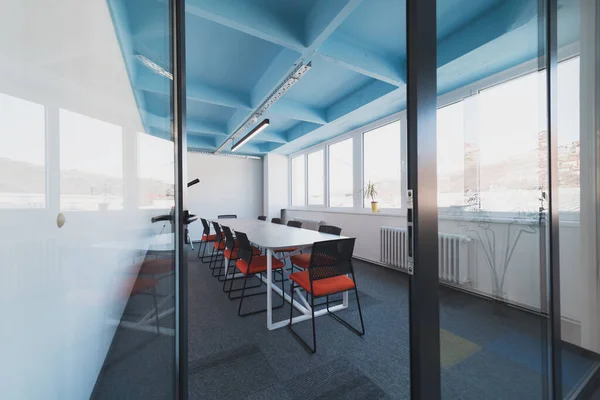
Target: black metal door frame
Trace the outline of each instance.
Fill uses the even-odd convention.
[[[171,47],[171,68],[173,76],[172,85],[172,132],[175,151],[175,258],[176,262],[175,285],[175,303],[176,308],[175,319],[175,377],[176,386],[174,391],[175,399],[187,400],[188,396],[188,341],[187,296],[187,270],[188,266],[187,257],[186,235],[185,231],[186,227],[187,193],[187,142],[185,125],[186,121],[186,82],[185,59],[185,0],[171,0],[170,9]]]
[[[406,18],[407,56],[407,127],[408,189],[412,191],[412,210],[408,210],[409,236],[413,252],[414,272],[410,278],[409,295],[411,399],[437,399],[441,398],[440,337],[438,281],[438,258],[437,161],[436,134],[437,112],[437,54],[436,0],[407,0]],[[547,392],[548,398],[557,399],[562,398],[562,387],[559,239],[557,117],[557,23],[558,0],[538,0],[541,14],[540,46],[543,65],[539,66],[546,69],[546,107],[547,111],[549,184],[548,191],[550,249],[548,283],[549,308],[546,349],[549,363]]]
[[[407,34],[407,168],[409,194],[408,199],[412,198],[412,209],[408,210],[407,220],[409,227],[409,255],[414,263],[413,274],[409,280],[410,369],[411,399],[437,399],[441,398],[439,308],[438,289],[438,254],[437,163],[436,132],[437,114],[437,57],[436,0],[407,0],[406,20]]]

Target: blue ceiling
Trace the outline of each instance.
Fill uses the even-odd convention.
[[[406,53],[405,17],[406,0],[186,0],[187,129],[189,148],[214,151],[237,131],[299,63],[312,63],[312,68],[260,118],[270,118],[271,125],[238,151],[243,154],[262,155],[272,151],[289,154],[405,109]],[[536,57],[538,50],[537,0],[438,0],[438,93],[442,94]],[[111,12],[142,120],[148,133],[167,138],[170,130],[168,2],[163,0],[108,0]],[[559,0],[560,47],[578,40],[579,0]],[[229,152],[230,142],[223,151]]]

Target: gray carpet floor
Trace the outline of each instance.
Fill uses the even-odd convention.
[[[189,335],[189,392],[192,399],[408,399],[409,392],[408,280],[404,274],[356,260],[355,268],[366,330],[365,337],[359,337],[329,316],[317,317],[317,354],[309,354],[286,328],[273,331],[266,330],[266,313],[241,318],[237,316],[238,301],[229,300],[206,266],[191,255],[189,269],[188,319]],[[542,397],[544,383],[544,320],[535,315],[509,307],[496,307],[492,302],[448,288],[440,288],[441,357],[443,399],[534,399]],[[174,345],[173,337],[119,328],[93,396],[99,399],[166,399],[172,395],[173,375],[172,361]],[[570,349],[563,349],[563,384],[565,394],[572,390],[598,360]],[[359,324],[355,298],[351,295],[349,308],[339,314],[352,323]],[[266,298],[263,294],[244,302],[244,310],[264,308]],[[311,332],[310,321],[294,325],[302,336],[309,339]],[[289,318],[290,309],[286,306],[273,312],[275,321]],[[166,319],[164,324],[173,324],[172,319]],[[274,295],[274,302],[281,300]]]

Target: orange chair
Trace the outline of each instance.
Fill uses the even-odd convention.
[[[303,254],[298,254],[291,257],[290,258],[292,265],[301,269],[307,269],[309,265],[311,255],[308,252]],[[335,235],[340,236],[342,229],[338,227],[330,225],[323,225],[319,227],[319,232],[331,234]]]
[[[268,260],[267,256],[254,256],[252,247],[245,233],[236,231],[235,233],[239,243],[238,259],[235,264],[236,269],[240,271],[244,276],[244,282],[241,295],[239,297],[240,301],[238,309],[238,315],[242,317],[255,314],[266,311],[266,308],[256,311],[242,313],[242,306],[244,298],[262,294],[266,294],[266,292],[254,293],[246,296],[247,283],[248,279],[258,274],[263,274],[267,272],[267,264]],[[272,256],[272,272],[278,271],[281,275],[283,281],[283,271],[284,263]],[[282,304],[272,308],[277,309],[283,307],[286,301],[282,298]]]
[[[221,226],[223,233],[225,236],[225,249],[223,253],[228,263],[227,268],[227,273],[223,274],[219,273],[219,280],[223,282],[223,292],[228,292],[225,288],[228,280],[227,275],[231,273],[228,271],[234,271],[231,275],[231,280],[240,279],[234,277],[235,273],[235,267],[231,263],[231,262],[235,263],[238,259],[239,255],[239,241],[235,240],[232,232],[230,228],[226,226]],[[252,252],[253,256],[259,256],[262,254],[261,250],[253,246],[252,247]],[[229,297],[232,291],[238,291],[242,289],[229,290]],[[252,288],[260,286],[260,282],[259,285],[250,287],[248,288]],[[230,282],[230,287],[232,284]]]
[[[354,238],[313,243],[308,269],[291,274],[289,278],[291,282],[291,298],[293,304],[294,294],[294,289],[301,287],[310,295],[311,299],[313,346],[312,347],[292,328],[293,306],[290,307],[290,321],[289,328],[296,338],[314,354],[316,350],[315,306],[314,299],[322,297],[326,297],[327,312],[335,319],[360,336],[364,335],[365,331],[356,282],[352,262],[352,256],[355,242]],[[346,292],[354,289],[360,318],[361,327],[360,331],[329,310],[329,296],[340,293]]]

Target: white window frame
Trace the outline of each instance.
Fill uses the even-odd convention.
[[[377,215],[406,216],[407,170],[407,124],[406,109],[383,118],[321,143],[288,155],[289,163],[289,193],[290,203],[288,207],[293,210],[313,210],[318,209],[328,212],[333,212],[374,215],[371,210],[363,207],[363,199],[360,191],[364,186],[364,148],[363,137],[364,133],[400,120],[401,130],[401,166],[402,204],[401,208],[382,208]],[[330,207],[329,188],[329,146],[345,140],[353,137],[353,168],[354,196],[353,207]],[[439,109],[464,100],[472,96],[477,95],[483,90],[521,77],[540,70],[540,63],[538,59],[533,59],[514,67],[438,96],[437,107]],[[324,205],[308,205],[308,165],[307,154],[323,149],[325,158],[324,169]],[[299,156],[305,156],[305,207],[291,206],[292,183],[291,160]],[[580,55],[579,44],[575,43],[559,49],[558,54],[559,63]],[[490,218],[501,220],[515,217],[515,213],[501,212],[490,212]],[[439,208],[440,217],[451,217],[454,210],[450,207]],[[567,212],[565,216],[567,221],[575,221],[576,217]]]

